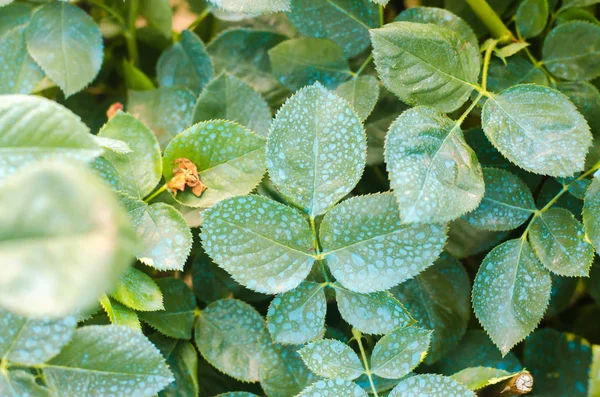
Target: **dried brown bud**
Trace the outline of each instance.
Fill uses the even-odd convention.
[[[123,108],[124,108],[122,104],[118,102],[116,102],[111,105],[110,106],[107,111],[106,114],[109,120],[116,115],[116,114],[119,110],[123,110]]]

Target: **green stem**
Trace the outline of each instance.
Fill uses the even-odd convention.
[[[196,29],[199,25],[211,12],[211,7],[207,6],[198,16],[188,27],[187,30],[192,31]]]
[[[168,188],[168,185],[166,183],[163,185],[153,193],[144,199],[144,202],[148,203],[159,195],[163,192]]]
[[[493,37],[501,43],[507,43],[513,41],[514,37],[512,33],[503,22],[496,12],[490,7],[486,0],[466,0],[466,1],[477,16],[486,26],[491,33]]]
[[[357,77],[363,72],[366,67],[373,59],[373,55],[371,53],[369,56],[363,63],[357,71],[356,73],[356,77]]]
[[[482,78],[482,87],[483,91],[487,91],[487,81],[489,66],[491,59],[491,55],[498,42],[497,40],[493,40],[486,50],[484,57],[483,67]]]
[[[138,58],[138,53],[136,37],[136,29],[135,24],[137,16],[139,5],[139,0],[129,0],[129,5],[127,27],[127,32],[125,33],[125,37],[127,45],[130,60],[132,64],[136,65]]]
[[[121,24],[124,29],[128,29],[125,21],[122,16],[113,9],[109,7],[104,4],[99,2],[96,0],[88,0],[89,3],[105,11],[112,16]]]
[[[352,330],[353,337],[357,342],[361,354],[361,358],[365,369],[365,373],[368,377],[371,389],[375,397],[379,397],[372,377],[372,372],[369,365],[365,352],[362,342],[362,332],[354,328]]]
[[[551,84],[556,85],[556,81],[554,78],[547,69],[543,65],[543,63],[536,58],[526,46],[524,50],[526,54],[532,63],[543,72],[551,83]],[[516,27],[516,31],[518,40],[520,41],[524,41],[518,28],[519,27]]]
[[[381,28],[384,24],[384,9],[383,5],[379,5],[379,14],[380,26]]]

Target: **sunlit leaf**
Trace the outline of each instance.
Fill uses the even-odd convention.
[[[351,380],[355,379],[363,373],[364,369],[358,356],[349,346],[337,340],[323,339],[304,346],[299,352],[303,360],[311,371],[318,375],[333,379],[342,379]]]
[[[360,76],[349,80],[337,87],[336,94],[343,98],[351,105],[358,115],[363,121],[370,115],[377,102],[379,95],[379,82],[374,76]]]
[[[432,332],[418,327],[407,327],[403,328],[399,328],[381,338],[374,347],[371,359],[371,364],[373,373],[384,378],[399,379],[410,373],[424,359],[430,344]]]
[[[475,397],[475,394],[464,386],[451,378],[439,375],[431,374],[424,374],[410,377],[400,382],[390,393],[388,397],[400,397],[412,395],[422,397],[437,397],[442,396],[465,397]]]
[[[368,396],[366,392],[356,384],[350,381],[339,379],[332,380],[331,378],[327,380],[323,380],[316,382],[301,393],[296,397],[337,397],[341,396],[352,397],[366,397]]]

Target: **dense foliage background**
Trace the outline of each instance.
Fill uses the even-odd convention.
[[[600,396],[600,269],[595,251],[600,248],[600,91],[600,25],[596,0],[166,0],[88,0],[82,1],[0,0],[0,397],[149,396],[303,397],[348,396]]]

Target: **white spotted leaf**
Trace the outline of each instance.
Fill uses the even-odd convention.
[[[238,197],[225,200],[205,212],[201,238],[206,252],[217,264],[230,273],[237,282],[255,291],[274,294],[292,290],[304,280],[310,271],[315,260],[312,232],[306,220],[298,211],[264,197],[251,195],[244,197]]]
[[[430,344],[433,331],[429,331],[418,327],[409,327],[399,328],[381,338],[374,347],[371,359],[372,370],[374,374],[384,378],[395,379],[400,379],[408,374],[421,363],[425,357]]]
[[[438,397],[442,396],[453,397],[475,397],[475,394],[464,386],[451,378],[435,374],[422,374],[409,377],[401,382],[390,392],[389,397],[405,397],[409,396],[430,397]]]
[[[573,277],[587,277],[594,257],[594,250],[591,244],[586,241],[584,227],[573,215],[569,210],[562,208],[552,208],[542,213],[532,221],[529,233],[529,240],[534,251],[544,266],[549,270],[559,275]]]
[[[28,52],[44,71],[46,75],[60,87],[67,97],[85,88],[96,76],[100,70],[103,58],[103,41],[101,31],[93,19],[85,12],[75,5],[64,2],[52,2],[44,5],[34,13],[26,31],[26,39]]]
[[[281,107],[272,124],[267,145],[267,164],[272,181],[287,199],[301,208],[312,217],[323,214],[352,189],[361,177],[366,159],[366,138],[364,129],[357,115],[345,101],[319,84],[315,84],[299,91]]]
[[[333,275],[340,284],[353,291],[364,293],[382,291],[408,280],[432,265],[443,249],[446,239],[444,226],[433,224],[417,224],[411,225],[401,223],[397,205],[391,192],[367,196],[358,196],[342,202],[329,211],[323,219],[319,233],[325,259]]]
[[[363,122],[372,112],[377,102],[379,95],[379,82],[374,76],[359,76],[345,82],[336,88],[336,94],[346,100],[354,109]]]
[[[328,339],[323,339],[304,346],[299,352],[303,360],[310,370],[316,374],[331,379],[337,379],[354,380],[365,371],[358,356],[350,347],[341,341]]]
[[[483,196],[485,188],[481,167],[475,153],[466,143],[458,122],[451,121],[446,115],[431,107],[416,107],[402,113],[391,126],[386,138],[385,159],[389,172],[391,186],[399,203],[401,217],[404,222],[412,222],[436,223],[450,221],[476,208]]]
[[[124,305],[138,311],[152,311],[164,309],[163,300],[163,296],[160,288],[152,278],[141,271],[131,267],[122,275],[119,281],[111,293],[110,296]]]
[[[325,318],[327,306],[323,285],[312,282],[304,282],[292,290],[276,296],[269,306],[267,314],[267,327],[275,343],[299,345],[318,338],[325,333]]]
[[[482,124],[486,135],[493,145],[510,161],[530,172],[553,176],[570,176],[583,169],[585,158],[592,141],[592,137],[587,122],[565,95],[553,89],[532,84],[514,86],[487,100],[482,111]]]
[[[399,301],[388,292],[379,292],[368,294],[360,294],[346,289],[337,284],[333,284],[336,294],[336,299],[338,308],[343,319],[355,328],[364,333],[382,335],[390,332],[399,327],[404,327],[410,325],[415,321],[410,314]]]
[[[163,174],[166,181],[170,181],[174,174],[175,160],[182,158],[188,159],[197,167],[199,179],[207,188],[198,198],[189,188],[177,193],[175,199],[186,206],[208,208],[229,197],[247,194],[259,184],[265,172],[265,138],[235,123],[221,120],[213,120],[196,124],[182,132],[173,139],[165,150],[163,160]]]
[[[91,397],[99,397],[109,395],[152,396],[173,381],[173,376],[160,353],[143,334],[123,326],[88,326],[76,330],[72,341],[54,358],[43,366],[44,378],[57,397],[71,397],[75,395],[83,395]]]
[[[256,15],[284,11],[288,11],[290,8],[290,0],[209,0],[214,6],[225,11],[242,14]]]
[[[99,299],[99,303],[113,325],[122,325],[138,332],[142,332],[142,327],[136,312],[132,309],[123,305],[117,301],[108,297],[105,295]]]
[[[307,388],[296,397],[337,397],[341,396],[350,397],[366,397],[369,395],[359,386],[353,382],[341,379],[329,380],[321,380],[316,382]]]
[[[585,233],[598,252],[600,252],[600,179],[594,178],[585,195],[583,213],[583,222],[585,229]]]
[[[0,371],[0,392],[3,397],[54,397],[50,390],[38,384],[35,377],[31,373],[21,370],[14,370]]]
[[[196,322],[194,337],[199,351],[206,360],[220,371],[234,378],[247,382],[255,382],[259,380],[259,372],[261,357],[261,334],[266,331],[262,317],[254,308],[242,301],[230,299],[226,299],[213,302],[204,309]]]
[[[550,298],[551,286],[551,277],[536,257],[528,242],[522,238],[504,242],[490,251],[481,264],[474,282],[472,295],[474,312],[482,325],[500,351],[505,355],[510,351],[512,347],[523,339],[536,328],[543,316]]]
[[[493,231],[502,231],[515,229],[524,223],[532,215],[535,210],[535,206],[532,195],[527,185],[519,178],[508,171],[502,169],[492,168],[483,168],[483,174],[485,185],[485,194],[479,206],[473,211],[463,217],[472,225],[481,229]]]
[[[448,27],[410,22],[395,22],[370,31],[375,62],[379,74],[386,87],[403,101],[411,105],[430,105],[443,112],[453,111],[460,107],[468,98],[477,82],[481,62],[478,48]]]

